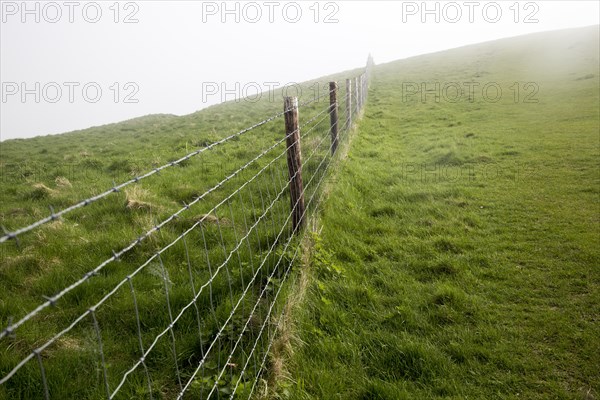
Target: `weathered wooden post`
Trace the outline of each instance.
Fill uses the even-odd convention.
[[[363,93],[362,80],[362,74],[358,76],[358,84],[359,88],[358,95],[358,106],[359,110],[362,110],[362,102],[363,98],[362,97]]]
[[[358,114],[359,110],[360,103],[359,102],[359,84],[358,77],[355,77],[354,80],[355,98],[356,107],[355,105],[356,110],[356,114]]]
[[[351,83],[351,79],[346,79],[346,129],[350,129],[351,128],[352,120],[352,112],[351,87],[352,87]]]
[[[284,112],[287,152],[287,160],[290,183],[290,195],[292,219],[292,228],[294,233],[298,233],[304,224],[305,207],[302,174],[302,166],[299,123],[298,112],[298,101],[296,97],[284,97]]]
[[[366,72],[362,75],[364,76],[363,81],[363,107],[366,102],[368,94],[368,85],[369,77],[367,73]]]
[[[335,154],[338,144],[338,115],[337,92],[338,87],[336,82],[329,82],[330,94],[330,113],[331,135],[331,139],[332,143],[331,148],[332,155]]]
[[[364,73],[360,75],[361,89],[361,109],[363,108],[365,100],[365,86],[366,78],[365,80],[365,75]]]

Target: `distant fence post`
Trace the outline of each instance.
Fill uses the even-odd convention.
[[[351,86],[351,79],[346,79],[346,129],[350,129],[352,122],[352,113]]]
[[[338,144],[338,114],[337,95],[337,91],[338,87],[336,82],[329,82],[330,94],[330,112],[331,134],[331,139],[332,143],[331,148],[332,155],[335,154]]]
[[[287,160],[290,183],[290,195],[293,232],[297,233],[302,227],[304,223],[304,218],[305,208],[302,175],[302,166],[298,110],[298,101],[296,97],[284,97],[284,112],[287,152]]]
[[[365,82],[363,73],[360,76],[360,81],[361,89],[360,93],[361,99],[360,98],[361,109],[362,109],[364,102],[364,82]]]
[[[365,83],[363,84],[364,88],[363,97],[363,103],[366,103],[367,101],[367,97],[369,94],[369,76],[365,71]]]
[[[356,105],[355,104],[356,113],[360,112],[359,111],[359,92],[358,77],[355,77],[354,80],[355,101]]]
[[[358,101],[359,105],[359,110],[362,110],[363,104],[363,76],[362,74],[358,76],[359,90],[359,97]]]

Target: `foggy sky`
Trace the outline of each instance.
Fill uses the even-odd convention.
[[[363,66],[369,53],[380,63],[469,44],[534,32],[598,24],[599,1],[548,1],[526,2],[503,1],[491,2],[427,2],[425,11],[421,2],[380,1],[292,2],[228,2],[224,8],[222,2],[158,1],[113,2],[28,2],[24,11],[21,1],[2,1],[0,32],[0,79],[2,86],[0,109],[0,140],[66,132],[154,113],[188,114],[210,105],[262,90],[317,78],[321,76]]]

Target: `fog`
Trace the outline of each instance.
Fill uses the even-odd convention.
[[[599,1],[479,2],[403,2],[379,1],[297,2],[78,2],[6,2],[1,2],[0,49],[0,76],[2,84],[2,100],[0,104],[0,139],[22,138],[70,131],[155,113],[187,114],[226,100],[363,66],[369,53],[379,63],[480,42],[535,32],[598,24]]]

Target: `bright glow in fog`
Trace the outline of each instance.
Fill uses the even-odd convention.
[[[0,31],[0,79],[2,86],[0,109],[0,136],[1,140],[64,132],[114,122],[153,113],[187,114],[222,101],[363,66],[369,53],[380,63],[469,44],[534,32],[598,24],[599,3],[595,1],[479,2],[402,2],[380,1],[296,2],[226,2],[180,2],[20,2],[3,1]]]

